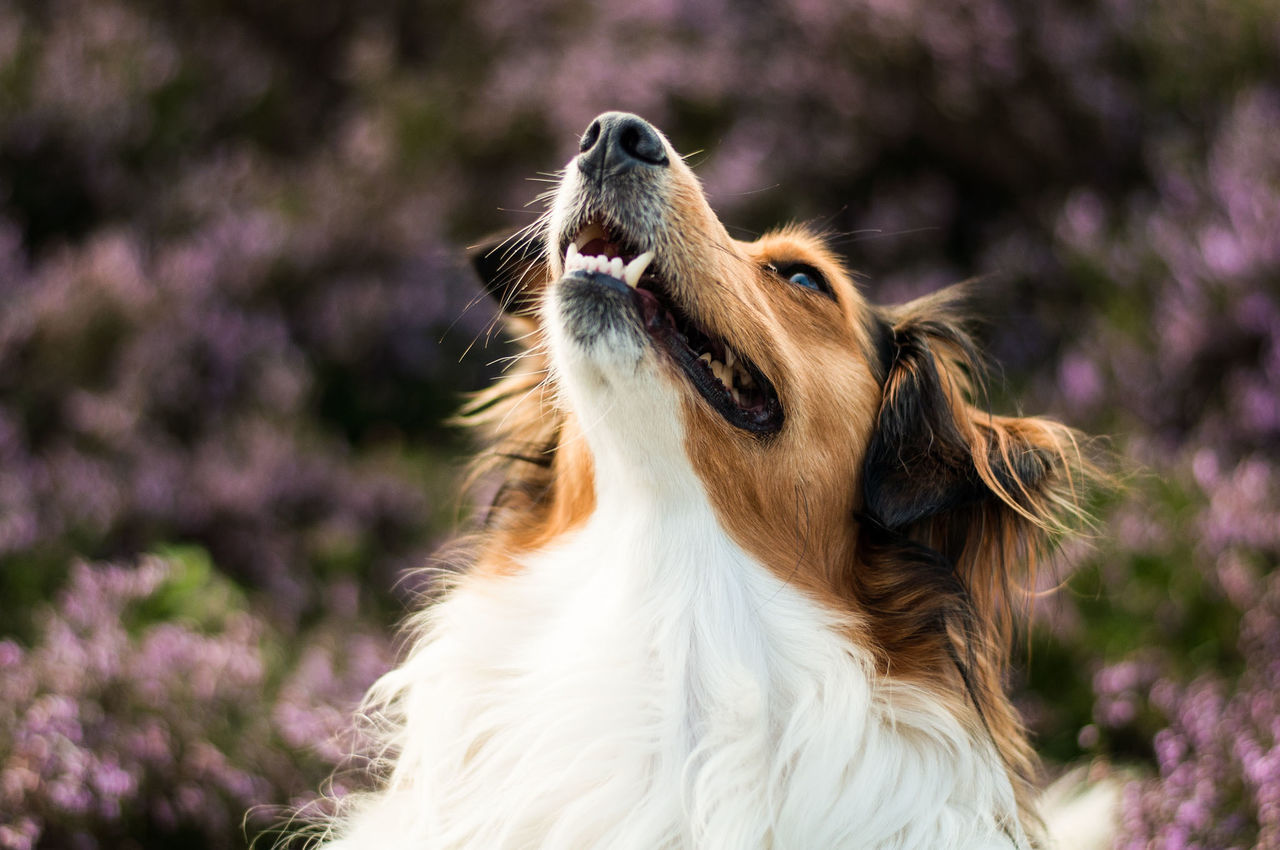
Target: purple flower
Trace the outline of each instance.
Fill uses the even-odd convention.
[[[144,822],[162,834],[194,829],[212,846],[234,845],[242,812],[273,799],[282,803],[319,786],[319,781],[352,751],[355,743],[342,737],[357,699],[390,662],[385,643],[361,632],[353,620],[337,618],[313,629],[301,659],[290,659],[284,638],[225,592],[224,580],[201,570],[198,561],[147,559],[135,566],[78,564],[57,604],[38,615],[39,639],[24,651],[11,641],[0,642],[4,704],[0,718],[0,840],[15,848],[37,840],[58,843],[80,835],[111,843],[124,837],[123,830]],[[182,590],[191,602],[210,603],[202,629],[179,621],[143,622],[129,629],[134,612]],[[283,686],[272,685],[271,658],[287,659]],[[342,644],[343,654],[327,648]]]

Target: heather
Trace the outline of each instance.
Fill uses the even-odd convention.
[[[2,846],[124,846],[182,838],[206,847],[235,846],[242,820],[257,830],[280,816],[280,811],[250,810],[266,801],[287,799],[303,782],[350,751],[349,721],[343,700],[368,685],[389,663],[384,641],[353,618],[354,587],[334,587],[330,616],[299,646],[292,646],[244,609],[243,595],[196,550],[144,557],[131,564],[74,565],[62,591],[36,618],[41,638],[25,648],[12,640],[0,640],[1,739],[5,744],[0,799],[6,817],[0,831]]]
[[[1041,583],[1063,589],[1038,601],[1018,701],[1052,765],[1102,758],[1140,769],[1125,795],[1122,847],[1280,847],[1280,669],[1280,157],[1280,12],[1266,2],[888,2],[763,4],[641,2],[601,9],[548,0],[527,3],[0,0],[0,848],[240,846],[343,764],[345,719],[369,680],[393,658],[395,626],[426,580],[415,575],[467,507],[453,492],[465,441],[445,423],[465,391],[485,385],[507,355],[466,267],[465,248],[493,231],[526,225],[538,208],[526,206],[596,111],[624,107],[651,118],[688,152],[722,216],[743,236],[792,218],[828,228],[874,297],[891,301],[979,274],[988,342],[1002,369],[992,397],[1109,437],[1125,490],[1098,498],[1099,525],[1091,545],[1072,547]]]

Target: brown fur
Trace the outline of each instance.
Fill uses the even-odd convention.
[[[1099,472],[1082,456],[1080,434],[1049,419],[993,416],[974,404],[981,393],[981,370],[957,288],[889,310],[871,306],[819,234],[794,226],[746,243],[731,239],[711,212],[687,167],[678,162],[672,169],[666,243],[660,252],[676,295],[692,319],[755,363],[774,384],[787,417],[780,433],[762,438],[731,426],[702,400],[672,364],[670,378],[684,389],[682,408],[688,454],[723,525],[740,545],[778,575],[844,618],[851,639],[874,650],[883,674],[929,687],[979,734],[990,735],[1010,772],[1028,831],[1038,831],[1030,794],[1036,762],[1020,721],[1004,690],[1013,635],[1038,563],[1053,540],[1084,518],[1080,498]],[[592,461],[572,413],[556,405],[536,318],[519,319],[530,349],[517,372],[474,401],[466,420],[484,431],[492,446],[480,465],[505,481],[490,515],[477,570],[494,575],[511,569],[513,555],[538,548],[586,520],[594,505]],[[821,271],[835,299],[790,285],[772,270],[797,261]],[[542,262],[525,254],[519,273],[526,300],[560,270],[555,250]]]

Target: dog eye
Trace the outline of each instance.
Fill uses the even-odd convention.
[[[779,267],[770,264],[769,269],[796,286],[816,291],[834,299],[834,294],[822,273],[813,267],[806,264],[789,264]]]
[[[814,281],[809,275],[803,272],[797,272],[791,275],[789,279],[791,283],[804,287],[821,291],[822,287],[819,282]]]

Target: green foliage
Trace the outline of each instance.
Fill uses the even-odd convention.
[[[245,593],[223,574],[217,571],[209,554],[203,547],[191,544],[172,544],[158,547],[153,554],[169,563],[170,567],[163,581],[148,595],[136,601],[125,610],[124,621],[130,633],[138,635],[157,623],[173,622],[201,632],[212,632],[224,626],[228,615],[247,610]]]

